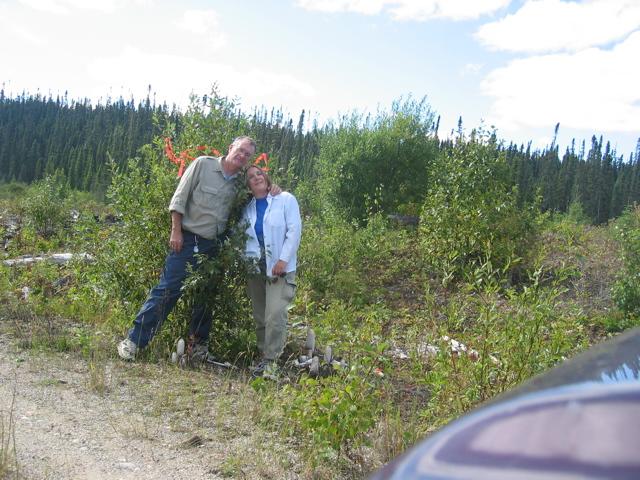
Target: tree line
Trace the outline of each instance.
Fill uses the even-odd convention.
[[[145,146],[161,135],[179,136],[189,118],[174,106],[158,105],[148,96],[142,101],[117,99],[94,105],[88,100],[70,100],[66,97],[24,93],[10,98],[0,89],[0,181],[30,183],[59,171],[67,178],[70,187],[102,195],[111,181],[110,161],[122,167]],[[532,150],[531,146],[495,141],[490,143],[496,156],[504,156],[509,169],[511,181],[517,188],[518,203],[522,205],[537,200],[544,211],[567,212],[572,205],[579,205],[591,223],[599,224],[620,215],[626,207],[640,201],[640,138],[636,151],[626,159],[612,149],[609,142],[593,136],[589,144],[574,142],[562,154],[554,140],[547,148]],[[247,113],[239,110],[232,101],[225,98],[219,103],[226,107],[220,111],[227,124],[235,123],[257,140],[260,149],[269,155],[273,172],[289,187],[318,176],[322,148],[335,144],[335,138],[348,132],[348,143],[367,142],[371,132],[389,125],[402,125],[417,113],[395,108],[383,121],[354,115],[321,125],[308,119],[308,112],[302,111],[296,120],[277,109],[257,108]],[[394,155],[421,155],[413,150],[425,148],[422,162],[432,162],[434,157],[450,151],[457,139],[438,139],[438,120],[429,108],[429,128],[419,130],[418,136],[428,136],[428,142],[400,138],[395,146],[386,140],[373,151],[377,168],[387,163],[389,173],[399,164]],[[387,178],[374,179],[368,171],[369,181],[383,184],[399,173],[390,173]],[[405,203],[420,204],[420,197],[391,202],[395,206]],[[191,101],[208,106],[212,99],[205,96]],[[460,121],[457,140],[465,137]],[[418,167],[413,178],[420,179],[423,172]],[[371,185],[371,192],[380,191],[380,185]],[[223,151],[227,145],[210,145]]]

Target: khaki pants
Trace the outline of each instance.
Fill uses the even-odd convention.
[[[277,360],[284,350],[287,334],[287,310],[294,296],[296,287],[295,282],[295,271],[287,273],[284,278],[271,278],[267,279],[262,275],[253,275],[248,277],[247,291],[252,303],[253,315],[255,322],[258,348],[264,360]]]

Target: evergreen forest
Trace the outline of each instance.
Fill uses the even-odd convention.
[[[30,183],[59,171],[66,177],[71,188],[94,193],[98,198],[102,198],[111,180],[110,161],[121,166],[137,155],[139,149],[169,127],[170,136],[179,136],[186,122],[185,115],[175,108],[157,104],[148,97],[141,101],[119,99],[95,105],[88,101],[23,93],[15,97],[8,97],[0,90],[0,181]],[[616,152],[604,138],[593,136],[590,140],[578,139],[562,152],[554,141],[543,150],[532,150],[530,145],[518,145],[494,138],[494,156],[505,155],[512,184],[517,187],[519,206],[538,198],[542,211],[565,213],[573,203],[580,204],[583,211],[593,224],[601,224],[620,215],[626,206],[636,203],[640,198],[640,139],[635,153]],[[256,138],[260,149],[276,161],[279,172],[286,174],[291,181],[307,180],[317,175],[320,140],[336,129],[336,123],[330,122],[323,126],[309,121],[305,110],[294,120],[279,110],[255,109],[247,114],[227,105],[224,115],[241,121],[246,133]],[[424,132],[437,152],[449,151],[454,141],[450,139],[440,140],[438,134],[438,119],[432,119],[430,130]],[[387,162],[392,169],[397,160],[392,150],[385,150],[381,165]],[[360,118],[361,128],[367,130],[373,120]],[[206,105],[210,99],[205,96],[193,101]],[[457,136],[464,136],[461,118]],[[342,118],[338,122],[356,122],[355,118]],[[224,151],[225,144],[211,146]],[[424,156],[428,157],[433,153],[429,149]]]

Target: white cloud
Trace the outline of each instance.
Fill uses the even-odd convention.
[[[581,3],[556,0],[531,0],[515,13],[497,21],[483,25],[476,33],[476,37],[486,46],[496,49],[518,52],[543,52],[564,50],[573,51],[593,46],[602,45],[623,38],[636,29],[640,28],[640,0],[586,0]]]
[[[93,90],[88,96],[98,98],[108,91],[116,91],[115,96],[122,95],[126,97],[133,95],[136,99],[146,96],[148,85],[157,93],[159,102],[166,99],[169,104],[175,102],[184,107],[188,104],[189,95],[193,92],[200,95],[209,93],[213,84],[218,83],[221,93],[240,97],[245,107],[262,104],[265,98],[269,98],[271,104],[281,100],[285,105],[291,98],[312,98],[315,94],[314,88],[290,75],[254,69],[248,70],[240,70],[230,65],[205,61],[193,58],[163,54],[150,54],[133,47],[128,47],[117,56],[93,60],[87,68]],[[180,75],[167,74],[167,66],[174,72],[181,72]]]
[[[0,4],[0,53],[13,49],[12,45],[19,41],[21,45],[28,44],[33,46],[40,47],[45,44],[45,40],[39,33],[37,29],[30,28],[16,21],[12,11],[6,6]],[[3,67],[7,69],[6,58]]]
[[[473,63],[468,63],[464,65],[460,71],[460,75],[463,76],[474,76],[478,74],[479,74],[483,67],[483,64]]]
[[[393,19],[405,21],[409,20],[420,21],[439,18],[447,18],[456,20],[471,19],[494,12],[509,5],[512,0],[295,0],[298,6],[308,10],[328,12],[350,12],[373,15],[388,11]]]
[[[222,29],[219,15],[213,10],[189,10],[184,13],[182,18],[177,24],[178,27],[185,31],[203,36],[205,39],[207,46],[213,49],[219,49],[226,45],[227,41],[226,35]]]
[[[39,11],[56,14],[65,15],[71,14],[73,10],[79,10],[79,9],[96,11],[106,13],[111,13],[119,9],[125,8],[131,5],[151,5],[154,0],[19,0],[20,3]]]
[[[390,9],[392,16],[398,20],[425,20],[439,18],[447,18],[455,20],[474,19],[486,14],[490,14],[509,5],[512,0],[405,0],[398,2],[388,2],[398,4],[398,6]]]
[[[49,13],[60,14],[66,14],[70,11],[62,4],[56,0],[20,0],[20,4],[21,3],[36,10],[45,12]]]
[[[539,56],[516,60],[506,66],[492,71],[481,84],[483,93],[495,98],[488,121],[501,129],[514,130],[524,127],[549,127],[558,122],[565,127],[590,130],[630,132],[640,131],[640,90],[637,85],[640,75],[640,32],[636,32],[610,50],[591,48],[575,53],[567,53]]]

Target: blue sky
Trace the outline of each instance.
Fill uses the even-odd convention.
[[[186,106],[190,92],[205,95],[216,81],[222,94],[239,98],[246,111],[257,105],[281,107],[295,119],[304,108],[321,122],[352,110],[369,111],[389,107],[394,98],[426,96],[431,107],[441,116],[441,136],[455,128],[460,115],[466,129],[495,126],[501,139],[543,147],[550,142],[556,122],[560,122],[560,145],[602,135],[626,158],[635,150],[640,131],[640,0],[181,0],[0,0],[0,79],[9,95],[24,91],[59,94],[67,91],[71,98],[144,97],[150,84],[157,100]]]

